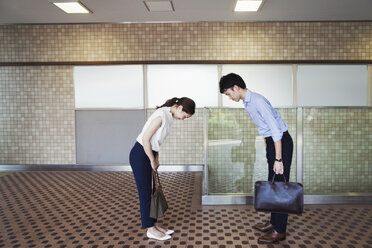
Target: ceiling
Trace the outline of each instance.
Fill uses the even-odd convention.
[[[52,0],[0,0],[0,24],[57,23],[121,23],[131,22],[135,23],[180,22],[245,22],[278,21],[372,21],[372,0],[265,0],[264,4],[260,11],[256,13],[246,12],[235,13],[233,10],[236,0],[172,0],[176,12],[149,12],[145,6],[143,0],[81,0],[82,3],[90,9],[93,13],[89,14],[66,14],[52,4]]]

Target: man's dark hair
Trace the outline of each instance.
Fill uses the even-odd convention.
[[[224,91],[228,89],[233,87],[235,85],[243,89],[246,89],[246,85],[243,79],[238,75],[234,73],[231,73],[224,76],[220,79],[219,85],[220,89],[220,93],[224,93]]]

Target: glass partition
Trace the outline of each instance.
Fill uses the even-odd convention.
[[[208,188],[209,194],[253,194],[253,190],[254,182],[258,180],[267,180],[268,171],[264,141],[262,137],[259,136],[257,128],[245,110],[246,109],[228,108],[208,108],[206,112],[208,121]],[[289,131],[296,146],[296,109],[292,108],[284,109],[276,109],[283,119],[289,125]],[[294,152],[292,163],[290,180],[295,182],[296,176],[296,153]]]
[[[297,137],[302,147],[302,175],[305,195],[335,195],[368,194],[372,193],[372,108],[364,107],[344,107],[314,108],[305,108],[298,112],[298,108],[284,108],[276,109],[284,121],[288,124],[289,130],[294,142],[294,152],[292,161],[290,181],[296,181],[297,165]],[[254,182],[258,180],[267,180],[267,165],[264,141],[259,135],[256,127],[244,109],[230,108],[208,108],[206,111],[208,123],[208,154],[207,158],[208,168],[208,194],[236,194],[253,195]],[[297,114],[302,112],[301,123],[297,123]],[[302,129],[302,137],[297,135],[297,126]]]
[[[307,108],[303,110],[303,181],[305,194],[343,194],[352,192],[357,193],[372,193],[372,108],[351,108]]]

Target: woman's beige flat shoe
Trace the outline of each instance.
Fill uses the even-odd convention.
[[[147,232],[147,237],[151,239],[162,240],[167,240],[171,238],[171,236],[167,235],[166,235],[162,237],[158,237],[154,235],[148,231]]]
[[[165,234],[168,235],[170,235],[174,233],[174,230],[167,230]]]

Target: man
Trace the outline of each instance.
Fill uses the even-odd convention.
[[[272,180],[275,172],[275,181],[284,181],[283,173],[288,182],[290,173],[290,168],[293,152],[293,142],[288,130],[288,126],[284,123],[279,115],[273,108],[268,100],[261,95],[248,90],[244,81],[239,75],[231,73],[222,77],[219,83],[221,93],[226,95],[232,100],[238,102],[242,99],[246,110],[258,128],[259,134],[265,138],[266,154],[269,169],[268,180]],[[258,243],[263,243],[268,244],[275,243],[286,238],[286,230],[288,214],[271,213],[270,221],[254,225],[255,229],[267,233],[258,239]]]

